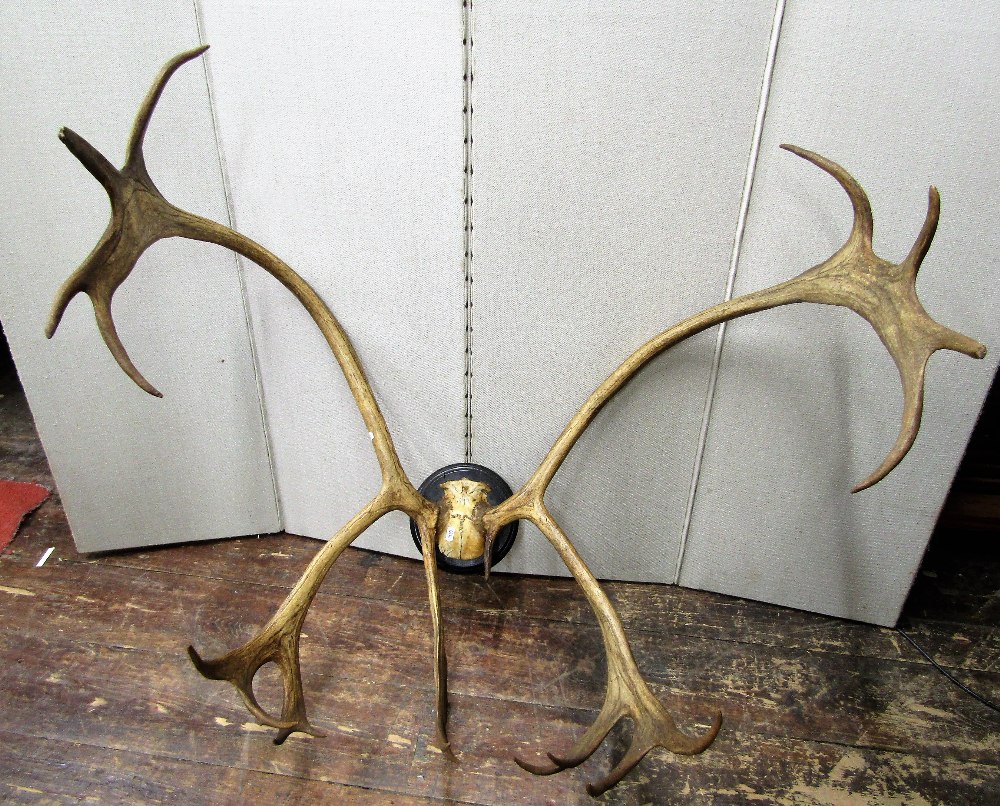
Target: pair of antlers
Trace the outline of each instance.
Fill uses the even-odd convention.
[[[915,280],[934,235],[939,215],[939,194],[932,186],[926,218],[913,247],[902,263],[892,264],[873,253],[873,216],[865,191],[843,168],[822,156],[794,146],[783,147],[828,172],[846,190],[854,210],[853,228],[845,244],[828,260],[783,283],[714,306],[679,323],[643,345],[599,386],[567,425],[532,476],[512,497],[482,515],[486,533],[485,569],[488,576],[492,541],[504,526],[518,519],[532,521],[552,544],[582,588],[598,620],[607,658],[608,676],[604,703],[597,719],[566,755],[548,754],[548,763],[516,762],[534,774],[549,774],[580,764],[592,754],[619,720],[629,716],[634,722],[633,738],[625,755],[601,781],[587,786],[592,795],[600,794],[618,782],[656,745],[684,755],[701,752],[712,742],[722,723],[717,713],[707,731],[696,738],[683,733],[649,689],[637,667],[617,613],[590,570],[543,502],[547,487],[571,449],[602,407],[654,357],[692,335],[723,322],[777,306],[805,302],[842,306],[857,312],[874,328],[898,367],[904,398],[902,423],[895,443],[879,467],[853,490],[860,491],[880,481],[901,461],[913,443],[920,424],[927,360],[936,350],[949,349],[982,359],[985,346],[932,320],[916,295]],[[305,307],[325,337],[345,377],[372,440],[383,480],[375,497],[321,548],[274,616],[256,637],[216,660],[205,660],[190,646],[190,657],[204,677],[232,682],[255,719],[278,730],[277,744],[296,731],[322,736],[308,720],[299,667],[299,639],[305,615],[324,577],[341,552],[383,515],[398,509],[414,520],[420,532],[432,623],[438,746],[453,759],[447,737],[447,669],[441,624],[434,536],[439,509],[413,487],[402,468],[382,414],[347,335],[325,303],[301,277],[271,252],[235,231],[175,207],[162,196],[148,174],[143,155],[143,139],[155,107],[170,77],[180,66],[205,52],[207,45],[178,55],[165,65],[141,105],[131,133],[124,167],[119,171],[88,142],[67,128],[60,131],[60,139],[105,188],[111,200],[111,222],[95,248],[58,292],[46,333],[52,337],[69,302],[81,291],[91,297],[100,333],[122,369],[147,393],[161,395],[134,366],[117,333],[111,311],[112,297],[148,246],[161,239],[180,237],[216,244],[239,253],[276,277]],[[268,661],[278,665],[284,685],[282,714],[278,718],[264,711],[253,694],[253,677]]]

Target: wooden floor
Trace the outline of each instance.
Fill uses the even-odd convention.
[[[231,687],[199,677],[184,652],[189,641],[209,656],[235,646],[263,624],[319,546],[312,540],[284,535],[91,556],[76,553],[57,495],[34,514],[0,561],[0,801],[36,803],[554,803],[589,803],[584,784],[606,772],[627,744],[625,725],[582,768],[535,779],[514,764],[511,755],[565,750],[597,714],[605,678],[599,633],[583,599],[567,580],[502,576],[491,581],[445,576],[443,589],[452,705],[449,733],[462,763],[452,764],[432,748],[432,677],[422,568],[417,562],[350,549],[334,567],[306,622],[302,663],[310,715],[326,738],[294,736],[279,748],[244,709]],[[866,803],[931,804],[1000,803],[1000,716],[959,690],[924,661],[897,632],[665,585],[608,585],[652,687],[687,729],[698,729],[720,708],[726,718],[716,743],[700,757],[676,757],[657,750],[602,800],[609,803]],[[994,698],[1000,697],[1000,564],[995,553],[970,557],[941,546],[929,556],[902,624],[936,659],[969,685]],[[23,399],[9,387],[0,401],[0,476],[52,483]],[[56,550],[42,569],[34,565],[50,545]],[[275,700],[274,680],[265,681],[263,698]]]

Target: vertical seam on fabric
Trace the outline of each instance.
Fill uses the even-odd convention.
[[[233,256],[240,293],[258,403],[259,413],[272,489],[273,500],[279,530],[284,528],[282,510],[275,466],[271,435],[269,430],[257,347],[254,335],[246,281],[246,270],[241,256],[234,252]],[[222,182],[227,221],[227,225],[231,230],[236,228],[236,219],[229,175],[221,137],[208,57],[204,56],[202,61],[220,175]],[[200,0],[192,0],[199,45],[206,44],[203,18]]]
[[[472,0],[463,0],[462,6],[463,50],[463,140],[464,150],[463,183],[464,228],[463,239],[464,255],[463,259],[465,304],[464,348],[464,417],[465,421],[464,452],[465,461],[471,463],[473,459],[473,244],[473,133],[472,128],[473,102],[472,83],[474,78],[472,51],[473,43],[472,10]]]
[[[739,213],[736,226],[724,300],[730,301],[733,296],[760,147],[785,8],[785,0],[777,0],[770,36],[768,51],[763,73],[753,135],[746,168]],[[711,371],[705,401],[701,426],[692,473],[673,582],[678,585],[681,576],[706,447],[725,337],[727,323],[723,322],[718,328]]]

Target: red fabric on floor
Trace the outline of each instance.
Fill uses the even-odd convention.
[[[0,480],[0,551],[4,550],[14,537],[21,523],[26,516],[37,508],[49,496],[50,491],[44,487],[35,483]]]

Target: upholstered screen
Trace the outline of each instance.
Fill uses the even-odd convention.
[[[796,274],[834,252],[850,228],[850,204],[830,177],[776,146],[787,141],[824,153],[855,174],[872,196],[879,254],[897,260],[907,253],[923,218],[928,184],[937,183],[943,198],[941,225],[917,286],[932,316],[996,348],[997,169],[984,155],[993,143],[998,23],[976,7],[854,3],[623,4],[494,2],[456,3],[253,3],[156,1],[138,10],[121,2],[3,8],[0,15],[8,46],[0,55],[6,107],[0,312],[81,550],[95,550],[286,529],[319,538],[333,534],[377,489],[377,470],[360,417],[319,335],[292,297],[259,269],[213,247],[173,240],[153,247],[115,300],[116,319],[134,360],[166,397],[148,398],[123,375],[102,346],[85,299],[75,301],[53,342],[41,334],[51,297],[104,229],[107,204],[102,190],[55,138],[67,124],[120,164],[132,116],[160,63],[203,40],[213,44],[205,58],[183,67],[168,87],[146,140],[149,170],[166,196],[180,206],[235,226],[280,255],[317,288],[353,338],[414,484],[441,465],[466,459],[492,466],[515,487],[524,482],[568,419],[598,383],[647,338],[706,306]],[[880,486],[852,497],[848,490],[878,464],[898,430],[901,398],[894,366],[865,322],[842,310],[801,306],[760,314],[703,334],[656,360],[600,414],[554,481],[548,502],[598,576],[684,584],[885,624],[895,620],[993,375],[996,350],[983,362],[941,353],[930,364],[924,429],[911,456]],[[500,569],[553,575],[565,572],[538,533],[527,528]],[[362,545],[416,557],[403,517],[367,534]]]

